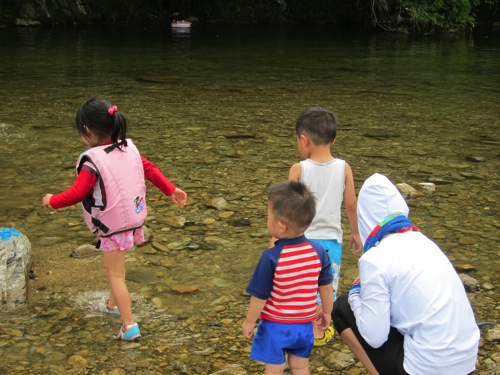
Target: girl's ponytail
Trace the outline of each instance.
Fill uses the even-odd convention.
[[[126,136],[127,128],[127,121],[125,116],[121,113],[115,111],[112,116],[113,118],[113,129],[111,135],[111,140],[113,144],[117,144],[121,150],[123,146],[127,146]]]

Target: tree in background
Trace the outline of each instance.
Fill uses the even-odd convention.
[[[90,22],[151,24],[164,22],[172,10],[177,9],[187,18],[197,19],[202,22],[261,23],[330,24],[340,27],[348,26],[367,29],[381,29],[389,31],[424,33],[461,30],[472,27],[479,21],[483,21],[492,26],[495,21],[499,21],[498,12],[500,0],[325,0],[141,0],[85,0],[71,1],[49,0],[0,0],[0,23],[15,24],[16,18],[28,18],[48,24]]]
[[[498,0],[421,0],[417,1],[413,0],[368,0],[371,12],[371,17],[373,24],[387,31],[402,31],[418,33],[426,33],[440,31],[452,31],[461,30],[467,27],[473,27],[475,22],[475,17],[478,7],[490,6],[493,7],[495,2],[498,9]]]

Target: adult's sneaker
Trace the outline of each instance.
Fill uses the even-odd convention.
[[[115,335],[115,338],[118,339],[129,341],[134,341],[141,338],[141,335],[139,327],[137,323],[133,323],[133,324],[125,326],[126,325],[122,325]]]

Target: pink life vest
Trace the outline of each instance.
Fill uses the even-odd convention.
[[[146,202],[145,198],[146,192],[143,164],[138,150],[131,140],[127,138],[127,146],[120,149],[116,144],[92,147],[81,154],[77,162],[77,173],[79,173],[84,163],[88,161],[94,164],[97,170],[97,180],[91,192],[82,203],[84,218],[91,232],[103,237],[107,237],[113,234],[140,228],[145,222],[147,215]]]

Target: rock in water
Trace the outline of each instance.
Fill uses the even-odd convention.
[[[220,197],[216,198],[214,198],[209,201],[206,205],[209,207],[214,208],[218,210],[224,210],[228,208],[228,203],[224,198]]]
[[[415,188],[410,185],[406,183],[397,183],[396,186],[400,192],[405,198],[417,196],[417,191]]]
[[[80,246],[76,249],[70,254],[70,257],[75,258],[85,258],[89,257],[100,256],[102,253],[102,251],[98,249],[93,245],[87,244]]]
[[[27,298],[27,283],[32,261],[31,246],[30,242],[27,237],[21,234],[18,230],[10,228],[0,228],[0,284],[1,306],[17,303],[24,303]]]

